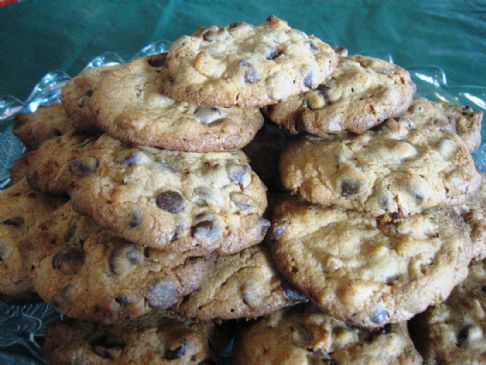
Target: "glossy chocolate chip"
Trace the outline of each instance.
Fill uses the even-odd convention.
[[[175,214],[179,213],[183,211],[185,206],[185,200],[183,196],[179,192],[175,191],[166,191],[159,194],[156,200],[156,203],[159,208],[169,212],[170,213]]]
[[[467,341],[469,337],[470,327],[465,327],[458,333],[457,338],[457,343],[456,343],[458,347],[462,347],[465,341]]]
[[[127,244],[122,244],[114,248],[111,253],[109,259],[109,265],[112,272],[116,274],[120,274],[124,272],[132,266],[139,265],[144,261],[144,253],[142,247],[131,243],[125,243]]]
[[[313,83],[313,75],[312,71],[309,71],[304,78],[303,81],[304,86],[310,89],[312,89]]]
[[[93,90],[89,89],[85,92],[85,96],[90,97],[93,95]]]
[[[273,60],[277,58],[282,55],[282,51],[278,49],[274,48],[272,49],[270,49],[266,55],[266,59],[269,60]]]
[[[387,311],[382,309],[380,310],[376,310],[371,316],[371,321],[378,324],[384,324],[388,321],[389,317],[389,315]]]
[[[51,136],[61,136],[63,134],[62,131],[56,128],[53,128],[51,131]]]
[[[486,286],[482,286],[481,289],[482,291],[486,293]]]
[[[230,164],[226,166],[227,173],[230,180],[230,181],[236,185],[242,185],[247,178],[248,180],[250,173],[250,168],[248,165]]]
[[[313,54],[316,54],[319,50],[319,49],[316,44],[312,41],[309,41],[308,44],[310,49]]]
[[[116,302],[121,305],[128,305],[130,303],[131,299],[129,295],[120,295],[116,297],[115,298],[115,302]]]
[[[210,220],[204,220],[192,227],[191,233],[194,238],[203,240],[207,240],[212,241],[218,238],[220,234],[220,230],[217,224]]]
[[[346,197],[349,196],[357,194],[359,191],[359,184],[353,182],[347,181],[342,181],[341,184],[341,195]]]
[[[234,203],[236,207],[242,210],[249,210],[255,207],[254,201],[248,196],[244,194],[237,192],[234,192],[230,193],[230,200]]]
[[[259,80],[259,76],[257,71],[253,65],[249,62],[245,60],[241,60],[239,65],[243,72],[243,78],[246,84],[251,84],[255,83]]]
[[[128,165],[132,165],[136,164],[142,160],[142,153],[137,151],[136,151],[129,154],[123,158],[122,159],[120,162],[121,164]]]
[[[281,286],[284,292],[285,297],[289,300],[293,302],[303,302],[307,301],[307,297],[303,294],[294,288],[290,286],[290,284],[286,282],[282,282]]]
[[[165,351],[164,358],[169,360],[173,360],[178,359],[182,357],[186,354],[187,350],[187,345],[188,344],[184,343],[182,345],[175,348],[176,349],[171,349],[169,348]]]
[[[319,93],[324,99],[328,104],[330,101],[329,92],[330,88],[324,84],[321,84],[316,88]]]
[[[16,217],[11,217],[7,219],[2,222],[4,225],[8,225],[16,227],[21,227],[24,223],[24,218],[19,216],[14,216]]]
[[[165,65],[166,59],[166,54],[164,53],[156,55],[154,55],[149,57],[147,61],[149,65],[153,67],[158,68],[164,65]]]
[[[287,229],[289,225],[287,222],[282,223],[282,224],[274,226],[272,230],[270,238],[273,240],[275,240],[279,238]]]
[[[199,123],[204,125],[208,125],[215,121],[219,119],[221,115],[221,110],[215,107],[207,106],[198,106],[194,111],[194,115]]]
[[[415,195],[416,200],[419,205],[423,203],[424,199],[424,196],[422,192],[416,192]]]
[[[142,215],[138,212],[133,212],[129,215],[128,224],[130,228],[136,228],[140,226],[143,220],[143,219]]]
[[[229,34],[227,29],[223,27],[211,27],[210,29],[206,30],[203,34],[203,38],[205,41],[212,42],[216,41],[220,42],[229,39]]]
[[[74,175],[79,177],[83,177],[88,175],[92,173],[96,170],[98,163],[97,159],[92,157],[87,157],[89,158],[82,158],[76,159],[70,162],[69,167],[69,171]]]
[[[158,308],[165,309],[170,307],[176,300],[177,293],[177,289],[173,281],[166,279],[162,279],[150,286],[146,295],[146,299],[149,306],[154,308]]]
[[[90,344],[93,352],[99,356],[105,359],[110,359],[112,360],[118,357],[121,353],[123,349],[126,345],[125,342],[120,339],[114,337],[109,335],[105,335],[97,338],[91,341]]]
[[[84,263],[85,259],[85,254],[81,248],[75,247],[68,247],[55,254],[52,261],[52,267],[57,270],[66,275],[73,275],[78,273],[81,269]]]

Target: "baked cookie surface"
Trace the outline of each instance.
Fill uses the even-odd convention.
[[[383,328],[373,330],[355,328],[322,313],[308,305],[283,310],[263,319],[247,325],[238,336],[233,357],[233,365],[295,365],[333,364],[360,365],[419,365],[423,363],[421,357],[415,349],[409,335],[405,324],[388,325]]]
[[[20,113],[15,118],[15,124],[13,128],[14,133],[22,142],[26,146],[30,149],[37,149],[45,141],[54,137],[63,135],[72,131],[73,130],[73,126],[61,103],[56,103],[49,106],[41,106],[33,113]]]
[[[484,318],[486,305],[486,261],[471,264],[469,268],[469,274],[467,279],[456,287],[445,302],[429,309],[414,320],[419,332],[417,345],[428,365],[446,365],[459,364],[463,365],[482,364],[486,362],[486,340],[485,336],[486,326]]]
[[[67,203],[49,216],[44,222],[40,222],[30,235],[19,246],[21,255],[30,271],[35,288],[41,298],[54,306],[61,312],[71,317],[111,324],[140,316],[155,309],[166,309],[199,287],[205,273],[213,259],[183,256],[167,253],[133,244],[117,237],[99,227],[89,218],[78,214],[72,208],[71,203]]]
[[[203,320],[224,320],[240,318],[255,318],[275,311],[284,307],[308,300],[304,296],[283,280],[276,270],[266,250],[259,244],[232,255],[220,256],[216,259],[215,265],[210,268],[200,288],[189,295],[175,311],[187,317]]]
[[[23,238],[30,233],[34,225],[47,217],[56,207],[57,201],[40,193],[34,192],[27,183],[25,179],[23,179],[0,193],[0,293],[5,294],[13,298],[17,297],[21,299],[33,293],[34,289],[27,270],[25,269],[18,249],[18,245]]]
[[[391,117],[397,116],[406,110],[412,103],[416,88],[408,72],[399,66],[371,57],[356,55],[357,56],[342,57],[333,73],[326,80],[315,89],[289,98],[267,108],[267,113],[272,121],[294,134],[302,132],[322,137],[328,137],[341,134],[347,131],[361,133]]]
[[[195,104],[203,104],[226,107],[237,106],[241,107],[262,106],[275,103],[292,95],[317,87],[333,70],[337,62],[337,56],[331,47],[313,36],[308,36],[304,32],[290,28],[286,22],[272,15],[262,24],[255,26],[240,22],[225,26],[212,26],[198,30],[190,36],[183,36],[173,43],[168,54],[169,73],[164,84],[164,91],[170,97],[180,101],[189,101]]]
[[[434,132],[428,129],[414,127],[405,122],[390,119],[375,130],[370,130],[360,135],[342,136],[331,141],[324,141],[308,138],[303,138],[286,146],[281,155],[280,162],[280,172],[283,185],[288,189],[309,201],[327,206],[331,205],[359,211],[374,216],[397,212],[402,215],[410,215],[434,206],[447,206],[463,203],[479,188],[480,178],[469,152],[463,142],[456,134],[448,132]]]
[[[276,206],[272,223],[272,237],[274,241],[269,247],[279,270],[294,285],[331,316],[358,326],[376,327],[407,320],[428,307],[447,298],[453,287],[465,279],[471,255],[471,242],[464,223],[453,210],[432,210],[408,217],[388,216],[377,218],[370,218],[353,211],[315,206],[288,199]]]
[[[249,166],[246,156],[241,152],[198,153],[178,152],[146,147],[129,147],[105,134],[94,143],[86,147],[78,158],[70,162],[68,168],[64,168],[65,175],[64,180],[74,182],[68,191],[77,210],[92,217],[99,225],[126,239],[143,245],[180,253],[190,251],[192,255],[225,254],[234,253],[262,241],[270,222],[261,217],[267,205],[265,187]]]
[[[134,144],[158,147],[173,150],[202,152],[232,150],[241,148],[250,142],[263,124],[263,117],[257,108],[238,109],[234,108],[220,108],[202,105],[196,105],[185,102],[180,103],[163,95],[161,91],[161,73],[167,73],[166,54],[161,54],[141,58],[119,67],[105,75],[92,96],[91,109],[96,117],[96,122],[100,128],[117,139]]]
[[[71,120],[74,127],[78,132],[91,134],[97,132],[98,128],[95,122],[95,116],[91,111],[89,107],[93,93],[96,89],[100,80],[104,77],[106,73],[110,72],[121,66],[117,65],[111,65],[87,69],[67,82],[61,94],[61,100],[64,107]]]
[[[44,345],[44,353],[49,364],[63,365],[82,364],[98,365],[105,364],[170,365],[213,365],[217,364],[217,355],[212,348],[213,325],[209,324],[199,324],[174,318],[161,318],[151,315],[138,320],[114,326],[103,326],[95,323],[67,320],[53,324],[48,328]]]

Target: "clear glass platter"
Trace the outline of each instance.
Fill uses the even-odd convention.
[[[45,333],[46,325],[63,317],[51,307],[44,303],[19,306],[8,305],[0,301],[0,365],[35,365],[44,364],[42,353],[42,340]],[[13,96],[0,96],[0,191],[10,184],[9,170],[14,161],[26,151],[22,143],[12,134],[13,118],[19,112],[33,112],[41,105],[46,105],[59,101],[61,91],[65,84],[71,78],[64,71],[56,70],[46,74],[33,89],[29,97],[24,102]],[[440,67],[427,65],[419,66],[407,67],[417,85],[418,95],[434,100],[442,100],[461,105],[470,105],[473,109],[486,111],[486,87],[470,85],[448,85],[446,75]],[[117,53],[105,52],[88,63],[85,68],[97,67],[103,65],[121,63],[128,61],[121,58]],[[150,44],[140,50],[132,59],[145,55],[168,51],[169,43],[165,41],[158,41]],[[481,147],[473,154],[477,166],[481,171],[486,172],[486,149],[485,132],[483,134]],[[393,63],[393,56],[385,52],[364,50],[359,53],[385,59]]]

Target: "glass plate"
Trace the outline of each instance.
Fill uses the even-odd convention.
[[[63,317],[51,307],[45,303],[20,306],[8,305],[0,302],[0,365],[39,365],[45,363],[42,356],[42,342],[45,331],[46,325]],[[12,96],[0,97],[0,191],[10,184],[9,170],[14,161],[25,152],[25,146],[12,134],[13,118],[19,112],[33,112],[41,105],[46,105],[59,101],[62,88],[70,77],[64,71],[56,70],[45,75],[33,89],[29,97],[23,102]],[[440,100],[463,105],[471,105],[473,109],[486,111],[486,87],[470,85],[448,86],[446,75],[439,66],[419,66],[407,67],[417,85],[418,95],[434,100]],[[122,63],[126,61],[116,53],[106,52],[93,59],[84,69],[104,65]],[[164,40],[147,45],[134,55],[132,59],[145,55],[153,54],[167,51],[170,44]],[[486,143],[483,135],[481,147],[473,154],[477,166],[481,171],[486,172]],[[393,62],[393,56],[383,51],[378,50],[370,51],[363,50],[359,53],[381,58]],[[230,351],[226,351],[222,355],[227,361]]]

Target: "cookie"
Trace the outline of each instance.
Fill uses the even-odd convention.
[[[89,107],[91,97],[96,89],[99,82],[104,76],[104,75],[122,66],[116,65],[105,66],[87,69],[67,82],[61,94],[61,100],[64,107],[71,120],[74,127],[78,132],[90,134],[99,131],[95,122],[95,117]]]
[[[56,194],[65,194],[68,182],[63,181],[63,167],[68,166],[71,161],[79,157],[80,152],[86,145],[91,144],[98,138],[94,136],[88,137],[74,133],[69,133],[60,137],[55,137],[47,141],[38,149],[30,152],[26,154],[27,164],[26,177],[30,185],[36,190],[47,193]]]
[[[97,226],[90,218],[80,215],[72,209],[71,203],[67,203],[54,212],[43,222],[39,223],[34,231],[20,243],[19,250],[23,259],[30,271],[35,289],[41,298],[55,307],[62,313],[70,317],[112,324],[124,320],[138,317],[155,309],[167,309],[198,288],[212,260],[204,258],[178,255],[140,246],[119,238]]]
[[[398,66],[379,59],[365,56],[356,55],[340,58],[337,67],[328,79],[314,89],[298,95],[293,96],[275,105],[268,107],[267,113],[271,120],[292,134],[307,133],[321,137],[328,137],[346,132],[362,133],[387,119],[398,115],[405,111],[411,104],[415,95],[416,87],[407,71]]]
[[[63,168],[64,180],[73,182],[68,190],[74,205],[79,212],[91,216],[97,224],[130,241],[143,245],[179,253],[190,252],[194,255],[207,255],[214,251],[218,254],[232,254],[262,241],[269,224],[262,216],[267,204],[264,186],[248,164],[247,158],[242,152],[196,153],[170,151],[147,147],[130,147],[104,134],[94,143],[84,148],[80,155]]]
[[[264,319],[249,324],[239,333],[236,343],[233,359],[233,365],[291,365],[295,364],[304,365],[324,364],[355,365],[422,365],[422,358],[414,347],[407,330],[406,324],[387,325],[383,328],[372,330],[353,327],[322,313],[308,305],[295,307],[288,310],[278,312]]]
[[[34,289],[28,273],[24,268],[23,262],[19,253],[17,245],[26,235],[30,233],[33,226],[40,221],[46,218],[55,208],[57,201],[42,194],[33,191],[27,183],[25,178],[0,193],[0,293],[15,298],[23,299],[32,295]]]
[[[27,163],[27,155],[23,155],[15,161],[12,165],[10,169],[10,173],[11,185],[15,184],[20,181],[24,178],[26,177]]]
[[[309,201],[327,206],[331,205],[356,210],[374,216],[392,213],[407,215],[418,213],[430,207],[460,204],[467,200],[479,187],[480,177],[475,168],[472,157],[461,139],[455,134],[448,132],[434,132],[428,129],[416,128],[405,122],[390,119],[376,130],[370,130],[361,135],[343,136],[331,141],[321,141],[309,138],[304,138],[288,145],[282,152],[280,162],[280,170],[283,186]]]
[[[407,320],[428,307],[447,298],[453,288],[467,276],[467,267],[471,257],[471,242],[463,220],[452,210],[434,209],[408,217],[393,215],[375,218],[365,216],[353,211],[336,208],[327,208],[289,200],[281,203],[275,208],[271,235],[274,241],[269,247],[278,268],[296,288],[303,292],[325,312],[336,318],[358,326],[375,327]]]
[[[152,315],[139,320],[120,324],[116,326],[104,326],[93,323],[67,320],[56,323],[48,327],[44,344],[44,353],[49,364],[63,365],[80,364],[114,364],[163,365],[209,365],[217,363],[217,355],[212,348],[212,337],[215,331],[211,324],[200,324],[173,318],[158,318]]]
[[[239,149],[249,143],[263,124],[263,118],[258,108],[220,108],[203,105],[199,106],[185,102],[177,102],[161,94],[161,73],[167,73],[166,54],[140,58],[106,73],[93,95],[91,99],[91,109],[96,118],[97,126],[115,138],[128,143],[158,147],[171,150],[199,152],[222,151]]]
[[[21,113],[16,115],[14,123],[13,132],[22,142],[26,146],[30,149],[37,149],[45,141],[53,137],[63,135],[72,131],[73,130],[73,126],[61,103],[56,103],[49,106],[41,106],[33,113]]]
[[[419,341],[417,345],[428,365],[446,365],[459,364],[463,365],[482,364],[486,363],[486,339],[485,335],[486,329],[484,320],[486,304],[486,261],[481,261],[470,266],[468,278],[454,289],[447,301],[429,309],[413,320],[414,335],[418,335],[414,340]]]
[[[212,26],[198,30],[190,36],[183,36],[172,44],[167,57],[169,71],[163,86],[163,91],[170,97],[179,101],[187,101],[198,104],[226,107],[238,106],[243,107],[270,105],[304,91],[313,89],[323,82],[334,69],[337,62],[337,56],[331,47],[314,36],[309,36],[302,31],[290,28],[286,22],[274,16],[270,16],[265,22],[256,26],[241,22],[225,26]]]
[[[304,296],[283,280],[277,272],[265,248],[259,245],[228,256],[219,256],[214,266],[210,268],[200,288],[188,296],[179,307],[173,309],[186,317],[204,320],[224,320],[240,318],[255,318],[275,311],[284,307],[308,300]]]
[[[474,260],[482,260],[486,258],[486,175],[481,172],[481,182],[480,189],[467,201],[462,205],[454,207],[455,211],[462,216],[467,225],[472,241],[472,256]]]
[[[428,127],[436,130],[453,132],[458,134],[471,152],[477,149],[481,143],[481,127],[483,114],[482,111],[474,111],[470,106],[464,106],[454,105],[447,102],[435,102],[422,98],[417,98],[406,112],[400,115],[400,120],[414,124],[417,128]]]
[[[282,150],[287,142],[288,138],[283,132],[283,131],[273,124],[269,123],[265,123],[262,129],[259,130],[255,137],[243,150],[248,157],[252,168],[268,188],[275,191],[282,191],[282,186],[280,179],[278,168],[280,154]]]

